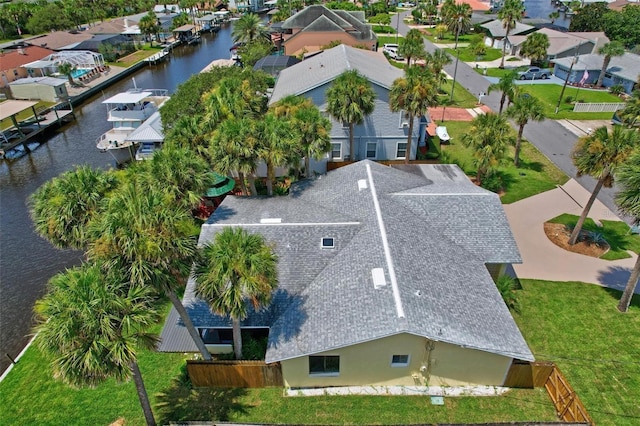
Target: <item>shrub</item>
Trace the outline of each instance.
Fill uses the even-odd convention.
[[[570,104],[573,102],[573,97],[571,96],[567,96],[564,101],[565,103]]]
[[[624,86],[620,84],[615,84],[617,85],[612,86],[609,88],[609,92],[614,95],[618,96],[624,93],[625,91]]]
[[[581,233],[581,240],[585,241],[586,244],[591,245],[595,245],[600,248],[605,248],[609,247],[608,243],[605,238],[604,234],[596,231],[586,231]]]
[[[505,303],[509,309],[516,313],[520,313],[520,306],[519,301],[517,297],[516,291],[519,287],[517,281],[512,277],[508,275],[501,275],[496,282],[496,286],[503,299]]]
[[[503,184],[501,176],[497,173],[493,173],[489,174],[481,181],[480,186],[483,188],[496,193],[500,192],[503,188]]]

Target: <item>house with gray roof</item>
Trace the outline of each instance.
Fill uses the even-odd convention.
[[[577,84],[582,80],[586,71],[588,75],[583,84],[591,85],[597,82],[604,60],[604,55],[596,54],[579,55],[577,62],[571,67],[572,58],[563,58],[555,60],[554,75],[562,79],[566,79],[570,69],[572,69],[567,82]],[[623,86],[626,93],[631,94],[636,86],[636,83],[640,75],[640,55],[627,52],[623,56],[617,57],[612,57],[604,77],[603,82],[603,87],[610,87],[619,84]]]
[[[415,165],[391,167],[365,160],[337,169],[315,179],[294,183],[288,196],[275,198],[228,196],[202,227],[198,245],[208,244],[226,227],[242,227],[251,232],[261,234],[277,253],[279,285],[268,308],[250,313],[240,326],[246,331],[268,335],[266,363],[280,363],[286,387],[315,387],[361,385],[502,385],[513,360],[533,360],[532,354],[492,280],[504,264],[522,262],[498,195],[475,186],[456,165]],[[184,306],[212,352],[231,352],[231,319],[213,314],[206,303],[195,296],[195,280],[189,279],[184,297]],[[172,309],[162,332],[159,350],[170,352],[198,352],[176,312]]]
[[[549,42],[549,46],[547,50],[547,60],[551,61],[561,58],[584,54],[595,53],[605,44],[609,42],[609,39],[604,32],[563,32],[548,28],[543,28],[535,32],[547,35]],[[530,34],[526,35],[510,35],[507,38],[507,50],[513,55],[518,56],[523,42],[527,39]]]
[[[377,38],[370,24],[366,23],[364,11],[349,11],[329,9],[322,5],[310,5],[271,29],[282,36],[274,39],[282,40],[281,44],[284,48],[284,53],[288,55],[297,55],[304,52],[314,52],[331,43],[337,41],[350,46],[359,46],[371,50],[377,50]]]
[[[490,47],[502,49],[506,35],[506,31],[501,20],[496,19],[480,25],[484,30],[486,34],[485,40],[485,44]],[[524,24],[520,22],[516,22],[515,28],[511,29],[509,33],[511,35],[526,35],[536,30],[536,28],[530,25]]]
[[[412,151],[407,153],[406,148],[409,126],[408,117],[402,112],[391,113],[389,106],[389,93],[394,80],[404,76],[404,71],[393,66],[382,56],[377,53],[342,45],[331,48],[281,71],[269,102],[270,106],[289,95],[297,95],[309,98],[326,115],[326,92],[336,78],[346,71],[356,70],[368,80],[376,93],[375,108],[373,113],[365,119],[362,124],[354,126],[355,152],[349,153],[349,131],[347,123],[338,122],[327,115],[332,121],[331,139],[332,151],[328,158],[319,163],[315,170],[321,172],[326,171],[326,162],[355,161],[364,159],[379,160],[394,160],[403,159],[408,155],[411,160],[415,159],[418,145],[425,145],[426,129],[429,119],[425,116],[414,118]]]

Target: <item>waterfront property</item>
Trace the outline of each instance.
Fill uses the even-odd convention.
[[[59,67],[64,64],[70,64],[73,68],[71,77],[75,80],[81,80],[87,76],[104,71],[106,68],[106,64],[102,55],[91,51],[60,51],[49,55],[39,60],[26,64],[25,67],[33,70],[32,76],[40,75],[41,76],[60,76]]]
[[[403,71],[391,65],[382,55],[344,45],[340,45],[316,55],[281,71],[269,103],[272,105],[288,95],[297,95],[309,98],[324,113],[327,105],[326,92],[334,80],[344,72],[350,70],[356,70],[370,82],[376,94],[375,107],[374,112],[364,120],[362,124],[354,126],[355,153],[349,153],[349,129],[347,124],[332,119],[331,141],[332,149],[328,159],[324,159],[317,167],[317,171],[322,172],[326,171],[326,162],[355,161],[364,159],[379,160],[393,160],[404,159],[407,155],[411,160],[415,159],[418,145],[424,145],[426,138],[426,128],[430,118],[426,116],[414,117],[412,152],[407,152],[407,141],[409,125],[408,119],[403,112],[391,112],[389,106],[389,93],[394,80],[403,76]]]
[[[56,103],[67,100],[69,96],[66,85],[68,80],[65,78],[43,77],[29,77],[20,79],[10,83],[10,90],[13,98],[20,100],[38,100]]]
[[[8,49],[0,53],[0,88],[8,87],[10,83],[19,79],[27,77],[34,76],[34,70],[28,64],[34,61],[42,59],[54,52],[52,50],[38,46],[25,45],[21,44],[12,49]]]
[[[136,129],[131,132],[126,138],[126,141],[133,143],[136,146],[138,146],[135,157],[136,160],[145,160],[151,158],[155,152],[161,148],[164,142],[164,134],[162,128],[162,122],[159,111],[156,111]]]
[[[502,385],[513,359],[530,360],[534,359],[493,282],[507,264],[521,260],[498,196],[473,184],[456,165],[413,165],[394,168],[364,160],[333,171],[320,178],[294,183],[289,196],[268,199],[228,196],[201,229],[199,245],[210,243],[226,226],[240,226],[264,236],[278,254],[279,285],[268,308],[259,312],[252,311],[241,325],[248,332],[268,332],[266,363],[280,362],[286,387],[318,387],[352,385]],[[207,304],[194,296],[195,281],[189,280],[184,299],[185,307],[212,352],[230,352],[231,321],[211,313]],[[162,332],[161,351],[196,352],[195,345],[173,310]]]

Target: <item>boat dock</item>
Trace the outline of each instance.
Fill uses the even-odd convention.
[[[28,143],[38,136],[52,128],[61,126],[75,119],[75,117],[71,103],[68,101],[54,105],[50,107],[36,109],[37,102],[31,101],[9,100],[0,103],[0,157],[4,157],[6,153],[20,146],[27,152],[29,151]]]

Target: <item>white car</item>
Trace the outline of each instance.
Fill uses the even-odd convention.
[[[415,7],[416,5],[415,3],[411,2],[401,2],[397,4],[399,7],[408,8]]]
[[[402,60],[404,59],[400,53],[398,51],[398,45],[396,44],[385,44],[383,48],[383,53],[384,53],[389,57],[395,60]]]

